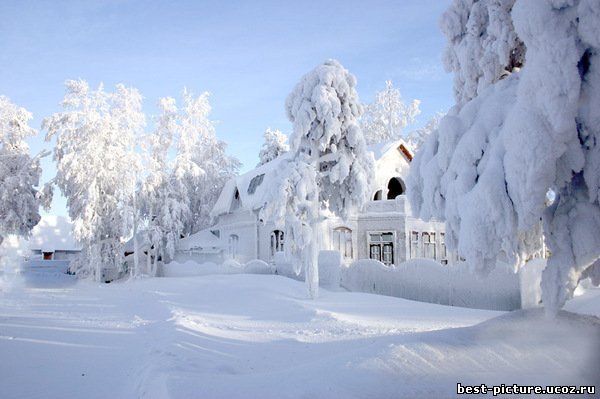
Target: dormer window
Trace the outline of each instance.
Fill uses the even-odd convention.
[[[232,202],[231,207],[231,211],[233,211],[239,208],[240,208],[241,203],[240,198],[240,194],[237,188],[236,188]]]
[[[249,194],[254,194],[256,190],[256,189],[263,181],[265,174],[263,173],[252,178],[248,187],[247,192]]]

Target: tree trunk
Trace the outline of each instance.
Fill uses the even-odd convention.
[[[137,201],[137,197],[135,188],[134,187],[133,198],[133,230],[134,260],[134,270],[130,271],[130,276],[137,278],[139,273],[139,250],[137,232],[138,234],[138,222]]]

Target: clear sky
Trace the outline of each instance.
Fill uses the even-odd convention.
[[[417,126],[423,125],[435,112],[447,110],[453,103],[451,76],[444,71],[441,61],[445,40],[438,27],[438,19],[451,0],[335,1],[162,1],[140,0],[54,1],[2,0],[0,4],[0,93],[33,113],[32,127],[40,129],[43,118],[61,110],[59,103],[65,94],[63,82],[68,79],[84,78],[94,87],[103,82],[107,91],[112,91],[117,82],[136,87],[144,97],[144,110],[149,118],[156,114],[156,102],[160,97],[171,96],[179,100],[184,86],[197,95],[209,90],[213,121],[217,121],[217,136],[229,144],[228,153],[240,158],[245,172],[256,165],[266,127],[278,128],[288,135],[292,128],[284,113],[285,98],[303,75],[327,59],[335,58],[357,77],[359,95],[362,102],[371,102],[376,91],[383,90],[385,80],[392,80],[406,101],[420,98],[422,112]],[[43,141],[44,131],[30,141],[33,153],[51,146]],[[56,200],[51,213],[65,215],[64,200]],[[53,176],[52,162],[48,159],[43,163],[45,180]]]

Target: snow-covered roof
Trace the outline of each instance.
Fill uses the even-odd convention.
[[[177,244],[177,250],[184,251],[197,249],[201,249],[220,248],[224,247],[219,237],[212,233],[210,229],[205,229],[191,235],[187,237],[180,239]]]
[[[283,163],[290,161],[292,154],[288,152],[275,159],[252,170],[229,180],[225,185],[218,199],[213,208],[211,213],[213,217],[228,213],[231,211],[236,189],[239,191],[240,209],[247,210],[256,210],[262,208],[265,203],[265,196],[268,186],[274,179],[277,170],[281,169]],[[389,173],[388,169],[392,168],[390,160],[398,159],[399,149],[402,144],[412,157],[412,149],[404,140],[400,139],[394,141],[372,145],[368,146],[368,150],[373,153],[376,163],[376,174],[382,176],[376,179],[387,182]],[[402,174],[397,166],[393,166],[395,174]],[[408,170],[408,159],[402,166],[403,170]],[[381,170],[388,173],[380,173]]]
[[[44,215],[40,221],[32,230],[28,245],[30,250],[40,250],[45,252],[66,251],[81,251],[81,246],[74,238],[72,234],[72,223],[68,217],[52,215]]]
[[[137,235],[138,245],[139,250],[146,250],[148,246],[148,244],[144,237],[146,233],[144,230],[140,230],[142,231],[138,231]],[[122,250],[125,252],[134,252],[134,242],[133,235],[123,246]]]
[[[402,139],[398,139],[398,140],[369,145],[367,148],[369,151],[373,152],[375,160],[378,161],[384,157],[390,150],[396,150],[402,145],[412,154],[413,151],[411,147],[407,142]]]
[[[236,189],[239,191],[240,208],[246,210],[254,210],[259,209],[265,205],[265,195],[267,191],[268,184],[274,180],[273,178],[282,163],[287,162],[291,159],[291,153],[285,153],[277,158],[248,172],[230,179],[224,187],[212,211],[212,215],[216,216],[230,212]]]

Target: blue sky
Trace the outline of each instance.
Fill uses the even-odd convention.
[[[0,93],[34,114],[33,127],[40,129],[42,118],[61,110],[59,104],[64,94],[63,81],[82,77],[95,87],[102,82],[110,92],[118,82],[136,87],[144,97],[144,109],[149,118],[156,113],[155,104],[160,97],[172,96],[178,99],[184,86],[197,95],[208,90],[218,137],[229,144],[228,152],[242,160],[244,171],[254,167],[266,127],[278,128],[287,134],[292,130],[284,111],[284,100],[302,76],[327,58],[335,58],[357,77],[359,96],[364,103],[372,101],[376,91],[383,89],[385,80],[391,79],[407,101],[417,98],[422,101],[419,125],[424,124],[435,112],[445,111],[453,104],[451,75],[444,72],[441,61],[445,40],[438,27],[439,16],[449,6],[450,0],[356,1],[153,1],[131,0],[83,1],[51,1],[3,0],[0,5]],[[32,153],[51,146],[43,141],[44,131],[31,141]],[[53,176],[52,163],[48,159],[44,164],[44,180]],[[63,200],[57,200],[51,213],[66,214]]]

